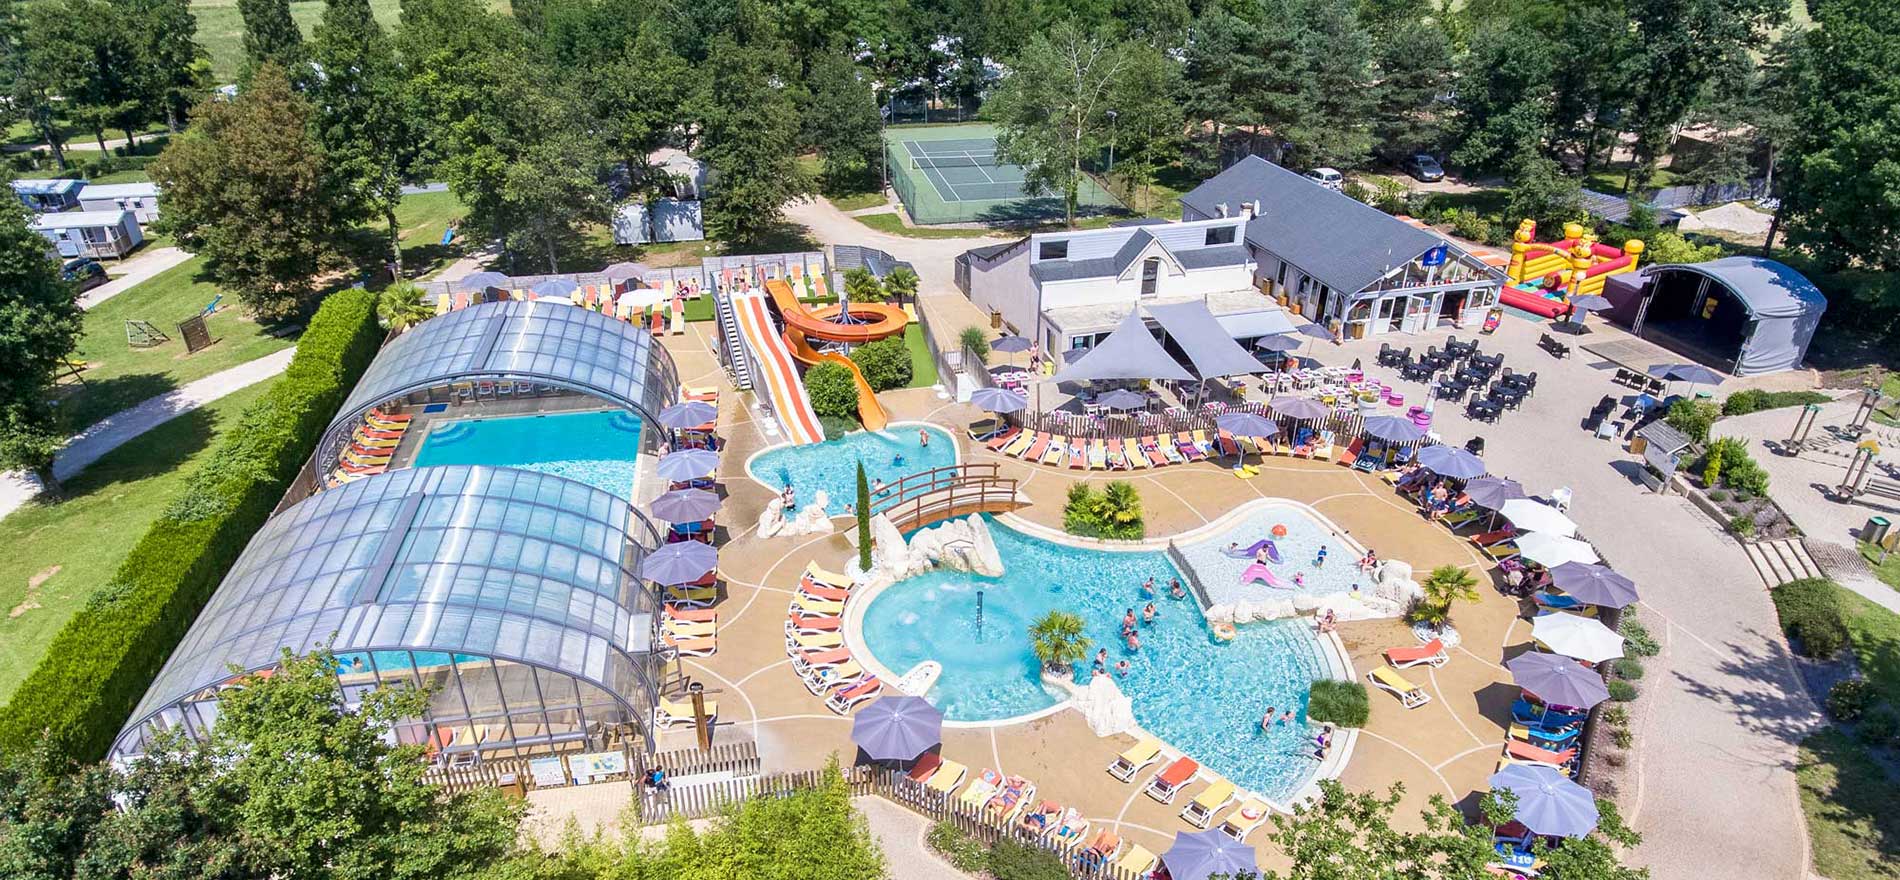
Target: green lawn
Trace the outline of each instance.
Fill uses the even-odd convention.
[[[934,239],[979,237],[998,234],[992,231],[981,229],[921,227],[906,227],[896,213],[877,213],[854,216],[856,220],[876,231],[913,238]]]
[[[1802,745],[1796,770],[1798,788],[1811,839],[1814,872],[1833,880],[1892,880],[1900,875],[1900,782],[1860,744],[1840,729],[1829,727],[1809,737]]]
[[[0,562],[0,602],[9,612],[0,619],[0,701],[5,701],[39,659],[56,632],[89,597],[104,585],[151,522],[179,493],[193,465],[213,447],[219,432],[232,424],[243,407],[256,400],[268,386],[267,381],[235,393],[201,409],[181,416],[105,455],[66,484],[66,498],[57,502],[33,502],[0,520],[0,539],[10,550]]]
[[[867,192],[831,197],[827,199],[839,210],[848,212],[880,206],[888,204],[888,200],[882,192]]]
[[[245,316],[233,297],[226,297],[205,323],[215,343],[196,354],[187,355],[177,325],[197,313],[220,294],[215,284],[199,277],[203,262],[195,257],[91,309],[86,314],[75,358],[87,362],[83,386],[68,378],[59,405],[63,428],[75,432],[110,414],[204,376],[259,358],[295,344],[288,334],[272,335],[265,327]],[[134,348],[127,343],[126,320],[145,320],[171,338],[156,347]]]
[[[466,252],[466,239],[459,235],[446,248],[440,242],[444,231],[452,224],[459,223],[467,210],[453,193],[445,191],[404,196],[397,209],[398,234],[402,244],[405,276],[415,278],[426,277],[446,267]],[[374,222],[370,228],[378,237],[386,231],[383,224]]]
[[[938,373],[935,361],[931,354],[921,325],[913,322],[906,326],[903,338],[911,359],[912,371],[911,382],[905,387],[914,388],[933,387],[938,381]]]
[[[1844,588],[1839,589],[1853,648],[1862,674],[1878,689],[1889,704],[1900,710],[1900,616]]]
[[[1900,590],[1900,553],[1889,553],[1885,561],[1881,561],[1881,547],[1858,540],[1857,545],[1862,555],[1879,579],[1890,587]]]
[[[212,62],[214,80],[220,84],[233,82],[243,61],[242,43],[243,25],[236,0],[192,0],[191,5],[198,21],[197,40],[207,51]],[[311,35],[322,14],[324,3],[319,0],[293,0],[290,4],[292,16],[307,37]],[[386,31],[396,28],[400,15],[400,0],[369,0],[374,15]],[[501,11],[509,8],[506,0],[491,0],[491,6]]]

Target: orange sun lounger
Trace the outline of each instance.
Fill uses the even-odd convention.
[[[1413,647],[1388,648],[1383,654],[1394,668],[1407,668],[1423,664],[1436,668],[1442,667],[1448,660],[1448,655],[1441,640],[1435,638],[1425,644]]]

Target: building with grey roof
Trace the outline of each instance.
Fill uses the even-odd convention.
[[[978,306],[996,315],[1015,333],[1029,337],[1050,353],[1088,349],[1103,340],[1141,306],[1200,302],[1238,339],[1291,330],[1291,318],[1254,286],[1254,261],[1245,243],[1247,218],[1237,216],[1036,234],[1012,243],[973,249],[958,257],[957,283]]]
[[[47,179],[18,179],[11,181],[12,187],[21,203],[34,213],[58,212],[76,209],[80,207],[79,193],[88,183],[83,180],[60,178]]]
[[[1504,273],[1427,229],[1408,223],[1257,156],[1248,156],[1181,197],[1184,219],[1190,221],[1246,217],[1244,243],[1255,266],[1257,286],[1307,319],[1338,326],[1349,337],[1391,332],[1424,332],[1481,320],[1484,312],[1496,304]]]

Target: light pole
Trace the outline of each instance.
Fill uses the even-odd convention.
[[[1111,143],[1109,148],[1106,174],[1112,174],[1113,170],[1117,130],[1116,121],[1119,113],[1113,109],[1108,109],[1105,114],[1111,125]]]

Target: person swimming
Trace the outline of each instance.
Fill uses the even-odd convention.
[[[1147,598],[1151,598],[1155,596],[1156,591],[1154,578],[1151,574],[1141,585],[1140,589],[1143,596]]]
[[[1170,586],[1170,596],[1175,599],[1182,599],[1186,597],[1186,592],[1178,578],[1172,578]]]
[[[928,431],[925,429],[919,429],[919,437],[920,447],[927,448],[930,443],[930,439]]]
[[[1139,637],[1137,632],[1131,630],[1126,635],[1126,646],[1129,651],[1134,652],[1138,652],[1141,647]]]
[[[1124,633],[1130,632],[1134,630],[1136,623],[1136,617],[1133,607],[1127,609],[1122,620],[1122,628]]]
[[[1261,731],[1269,731],[1274,723],[1276,723],[1276,707],[1269,705],[1260,723]]]
[[[1143,608],[1142,617],[1143,622],[1151,624],[1158,616],[1158,612],[1155,606],[1151,601]]]
[[[1094,670],[1096,675],[1104,674],[1107,670],[1108,653],[1105,647],[1099,650],[1093,662]]]
[[[1328,549],[1326,545],[1321,545],[1314,560],[1313,567],[1320,568],[1325,564],[1328,554]]]
[[[894,455],[891,463],[893,467],[901,467],[905,466],[906,462],[905,456],[900,453]]]
[[[1131,669],[1131,663],[1125,658],[1116,663],[1115,670],[1121,678],[1126,678]]]
[[[1280,716],[1277,723],[1282,724],[1291,724],[1295,719],[1295,713],[1293,709],[1289,708]]]

